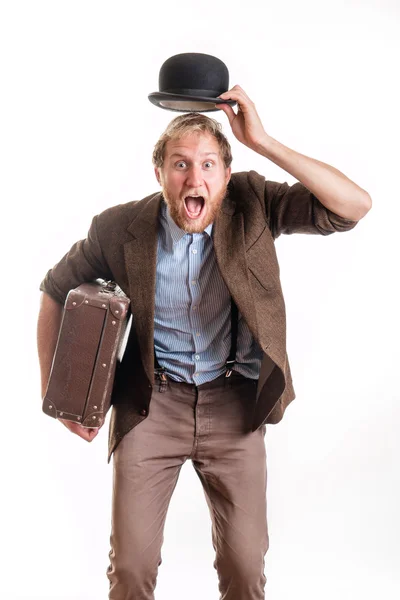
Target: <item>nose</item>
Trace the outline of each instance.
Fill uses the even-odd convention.
[[[202,169],[201,165],[192,165],[188,171],[187,176],[187,183],[188,187],[195,188],[197,188],[201,186],[203,181],[203,176]]]

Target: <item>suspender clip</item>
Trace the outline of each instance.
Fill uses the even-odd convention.
[[[231,376],[236,360],[237,347],[238,327],[238,309],[232,297],[231,298],[231,347],[229,355],[226,362],[226,372],[225,377],[228,378]]]
[[[165,372],[165,368],[163,367],[159,367],[161,368],[155,369],[155,374],[159,382],[159,392],[161,393],[165,392],[167,388],[168,380],[167,376]]]
[[[225,377],[228,378],[230,377],[233,371],[234,363],[235,365],[235,360],[227,360],[226,365],[226,372]]]

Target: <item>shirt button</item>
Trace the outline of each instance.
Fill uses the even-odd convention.
[[[195,355],[195,359],[198,360],[200,359],[200,357],[197,353],[197,355]]]
[[[200,336],[200,332],[196,332],[196,336]]]
[[[145,416],[147,415],[147,411],[146,409],[142,409],[140,412],[141,415]]]
[[[197,280],[192,280],[191,282],[194,286],[197,282]]]
[[[194,375],[192,376],[197,377],[198,375],[198,373],[194,373]]]
[[[197,249],[192,249],[192,253],[195,254],[197,254]]]
[[[194,311],[195,310],[197,309],[197,306],[194,306],[192,307]]]

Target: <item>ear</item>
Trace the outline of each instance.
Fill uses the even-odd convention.
[[[229,167],[225,169],[225,176],[226,186],[229,182],[231,177],[231,167]]]
[[[154,167],[154,169],[155,175],[160,186],[161,185],[162,185],[161,181],[161,177],[160,170],[158,167]]]

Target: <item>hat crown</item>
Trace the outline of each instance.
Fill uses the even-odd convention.
[[[229,87],[229,73],[225,64],[219,59],[213,56],[201,53],[183,53],[171,57],[164,62],[160,70],[159,77],[159,91],[176,94],[188,94],[202,96],[216,97],[225,92]]]

